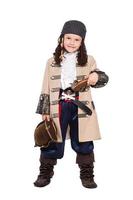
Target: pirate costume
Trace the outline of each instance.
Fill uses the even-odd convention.
[[[53,169],[55,164],[57,163],[57,159],[61,159],[64,154],[65,141],[68,136],[71,140],[71,147],[77,153],[76,162],[79,166],[80,172],[80,178],[83,186],[87,188],[96,188],[97,186],[94,180],[93,167],[94,169],[94,147],[93,140],[101,139],[94,103],[91,96],[90,87],[87,86],[81,91],[74,92],[71,87],[72,83],[77,80],[80,80],[90,73],[96,72],[98,75],[98,82],[92,87],[97,88],[105,86],[108,81],[108,76],[103,72],[97,69],[95,60],[92,56],[88,56],[88,61],[85,66],[81,66],[77,64],[77,57],[78,51],[70,53],[66,51],[64,53],[62,62],[58,65],[55,63],[54,58],[48,60],[45,72],[43,81],[42,90],[37,108],[36,113],[42,114],[46,114],[50,115],[53,119],[57,127],[57,131],[58,133],[57,138],[57,142],[50,143],[48,147],[41,147],[40,164],[40,173],[37,179],[33,184],[38,187],[42,187],[48,185],[54,173]],[[81,36],[84,40],[86,33],[86,27],[81,21],[72,20],[65,23],[62,30],[61,35],[68,34],[75,34]]]

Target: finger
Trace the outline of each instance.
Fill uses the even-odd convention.
[[[51,116],[47,115],[47,121],[50,121],[50,117]]]
[[[45,115],[42,115],[42,119],[43,121],[47,118],[46,117]]]
[[[90,80],[88,78],[87,84],[90,84]]]

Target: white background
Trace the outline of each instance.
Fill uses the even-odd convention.
[[[1,199],[5,200],[10,199],[19,200],[30,199],[34,200],[39,199],[89,199],[94,200],[101,199],[105,200],[120,199],[133,199],[132,189],[133,169],[132,158],[133,130],[132,126],[133,106],[132,107],[133,100],[132,96],[133,62],[132,56],[133,48],[133,31],[132,26],[133,10],[132,1],[128,0],[92,0],[94,1],[86,0],[81,1],[75,0],[52,0],[11,0],[0,1],[0,191]],[[106,87],[98,89],[92,89],[93,98],[96,106],[102,137],[103,139],[95,142],[95,179],[98,185],[97,189],[91,190],[82,187],[79,178],[79,170],[75,162],[75,155],[70,146],[70,141],[66,141],[65,157],[59,161],[55,168],[55,175],[50,185],[44,188],[36,188],[32,185],[38,175],[39,161],[39,148],[34,148],[33,132],[35,127],[41,120],[41,116],[35,113],[41,89],[42,80],[46,62],[49,57],[51,57],[57,45],[57,39],[59,36],[64,22],[72,19],[80,20],[85,23],[87,28],[86,43],[88,54],[93,55],[97,62],[98,67],[109,75],[110,79]]]

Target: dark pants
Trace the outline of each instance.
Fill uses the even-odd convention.
[[[83,142],[79,142],[78,135],[78,107],[70,101],[68,100],[61,100],[59,104],[59,111],[60,109],[59,116],[61,129],[63,141],[62,143],[52,143],[46,148],[41,148],[41,154],[45,156],[47,158],[56,158],[58,159],[63,157],[64,153],[65,141],[66,137],[66,133],[68,125],[70,126],[70,132],[71,146],[72,148],[76,153],[85,154],[85,155],[90,153],[93,152],[94,147],[93,142],[94,141]]]

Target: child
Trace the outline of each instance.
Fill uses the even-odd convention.
[[[87,54],[86,48],[84,43],[86,32],[86,27],[82,22],[74,20],[70,20],[65,23],[58,41],[58,45],[56,48],[52,58],[47,61],[42,87],[42,89],[36,113],[42,114],[42,120],[53,118],[58,130],[58,139],[57,143],[52,143],[46,148],[42,147],[40,157],[40,173],[37,179],[33,184],[38,187],[42,187],[48,185],[54,173],[53,169],[57,162],[57,159],[61,159],[64,154],[64,150],[66,135],[71,138],[71,145],[72,149],[77,153],[76,162],[80,169],[80,178],[83,186],[87,188],[96,188],[97,186],[94,180],[93,167],[94,169],[94,147],[93,140],[100,139],[100,135],[97,118],[95,107],[91,95],[91,90],[90,86],[94,88],[98,88],[106,85],[108,81],[108,76],[103,72],[97,69],[96,63],[93,57]],[[87,86],[81,89],[77,92],[74,92],[71,87],[73,82],[76,80],[81,80],[85,78],[88,78]],[[84,109],[75,104],[76,103],[70,98],[73,97],[81,102],[89,108],[93,112],[90,115],[86,114]]]

